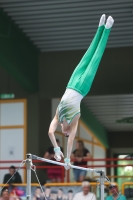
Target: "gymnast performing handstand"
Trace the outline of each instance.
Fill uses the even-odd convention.
[[[55,116],[52,121],[50,125],[48,134],[52,143],[54,147],[55,156],[54,156],[57,161],[60,161],[62,156],[64,158],[63,154],[58,146],[56,142],[55,136],[54,134],[59,123],[61,126],[62,132],[64,136],[68,137],[67,148],[67,157],[63,160],[66,164],[66,169],[69,169],[71,165],[70,162],[70,156],[72,151],[73,143],[76,133],[78,125],[78,121],[80,117],[80,104],[82,99],[86,96],[90,89],[93,81],[100,62],[105,49],[110,32],[112,25],[113,27],[114,19],[110,16],[109,16],[105,25],[105,15],[103,14],[100,19],[99,25],[96,33],[93,39],[93,40],[85,54],[78,65],[75,69],[70,79],[66,88],[66,90],[57,108]]]

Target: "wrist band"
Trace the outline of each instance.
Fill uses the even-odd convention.
[[[68,158],[66,158],[64,159],[65,163],[70,163],[70,159]]]
[[[54,152],[56,153],[60,151],[61,151],[60,147],[56,147],[55,149],[54,147]]]

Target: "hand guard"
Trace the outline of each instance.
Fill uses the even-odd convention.
[[[64,160],[65,162],[65,166],[63,167],[67,170],[71,168],[70,158],[69,160],[69,158],[65,158]]]
[[[54,147],[54,151],[55,153],[54,158],[58,161],[59,161],[63,158],[61,157],[64,157],[63,153],[61,151],[60,147],[56,147],[55,149]]]

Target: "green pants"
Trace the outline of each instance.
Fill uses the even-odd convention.
[[[103,54],[105,49],[108,38],[109,37],[110,29],[106,29],[105,26],[101,26],[100,28],[99,26],[92,42],[90,46],[83,57],[78,65],[75,69],[68,83],[67,88],[70,88],[78,91],[81,95],[86,96],[90,89],[95,76],[97,70]]]

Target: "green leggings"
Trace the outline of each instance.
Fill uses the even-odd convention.
[[[106,29],[104,25],[100,27],[99,26],[93,40],[91,44],[83,57],[80,62],[75,69],[68,83],[67,88],[70,88],[78,91],[81,95],[86,96],[90,89],[95,76],[97,70],[103,54],[105,49],[108,38],[109,37],[110,29]]]

